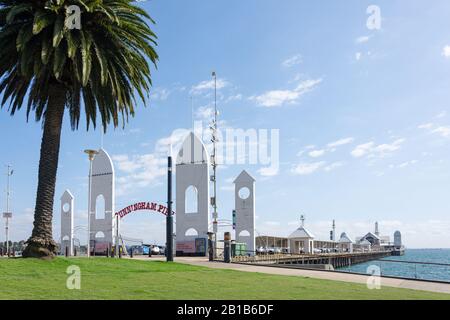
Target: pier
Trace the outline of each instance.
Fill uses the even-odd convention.
[[[232,258],[232,262],[237,263],[242,263],[268,265],[270,264],[296,266],[301,267],[319,269],[326,269],[331,270],[356,264],[379,259],[390,256],[392,255],[392,251],[375,251],[371,252],[338,253],[308,254],[303,255],[297,254],[269,254],[250,256],[236,256]]]

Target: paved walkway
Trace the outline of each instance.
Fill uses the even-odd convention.
[[[361,275],[349,274],[341,272],[330,272],[315,270],[296,269],[276,267],[238,264],[231,264],[219,262],[209,262],[206,258],[200,257],[175,257],[175,262],[212,268],[228,269],[246,272],[257,272],[261,273],[279,275],[298,276],[337,281],[352,282],[366,284],[369,277],[368,275]],[[421,281],[391,278],[381,277],[381,286],[385,286],[401,288],[437,292],[450,294],[450,284],[434,282]],[[150,261],[161,260],[165,260],[164,257],[156,257],[148,258],[136,257],[136,259],[141,259]]]

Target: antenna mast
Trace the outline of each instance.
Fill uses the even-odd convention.
[[[9,257],[9,221],[12,217],[12,213],[10,211],[10,178],[12,175],[14,171],[11,169],[11,165],[7,165],[7,179],[6,200],[6,212],[3,213],[3,217],[4,217],[6,221],[5,224],[5,232],[6,248],[6,252]]]
[[[335,221],[333,218],[332,229],[332,239],[330,240],[335,241],[336,239],[336,228]]]
[[[217,78],[216,73],[214,70],[211,75],[214,79],[214,114],[213,125],[210,127],[212,131],[212,136],[211,141],[213,144],[213,153],[211,159],[213,170],[213,174],[211,177],[213,184],[213,195],[211,203],[213,207],[213,223],[214,243],[214,247],[217,248],[217,241],[218,223],[217,218],[218,220],[217,203],[217,181],[216,177],[217,169],[216,148],[217,148],[216,144],[218,140],[217,137],[217,117],[218,113],[217,108]],[[213,253],[216,255],[216,252]]]

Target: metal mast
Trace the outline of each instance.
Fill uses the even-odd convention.
[[[6,200],[6,211],[3,215],[6,220],[5,225],[5,230],[6,248],[6,252],[9,257],[9,219],[12,218],[12,214],[10,211],[10,178],[13,173],[13,170],[11,170],[11,165],[7,165],[7,179]]]
[[[166,261],[173,261],[173,227],[172,204],[172,154],[171,156],[172,150],[171,145],[169,149],[168,162],[168,181],[167,202],[167,206],[168,210],[166,218]]]
[[[90,250],[91,232],[90,228],[91,220],[91,213],[92,191],[92,178],[93,162],[94,158],[98,153],[98,151],[94,150],[84,150],[84,152],[89,155],[88,156],[90,164],[89,170],[89,174],[88,199],[88,229],[87,250],[87,256],[89,259],[90,255]]]
[[[332,231],[333,229],[332,233],[333,231],[332,235],[332,239],[330,240],[335,241],[336,239],[336,230],[335,221],[333,218]]]
[[[217,206],[217,183],[216,175],[217,169],[216,148],[217,148],[216,144],[218,140],[217,137],[217,117],[218,113],[217,108],[217,77],[215,72],[213,70],[212,75],[214,79],[214,116],[213,125],[210,127],[212,131],[212,136],[211,141],[213,144],[213,153],[211,159],[213,170],[213,174],[211,177],[213,184],[213,195],[211,203],[213,207],[213,222],[214,244],[214,248],[218,247],[217,246],[218,219]]]

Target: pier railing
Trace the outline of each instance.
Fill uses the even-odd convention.
[[[333,268],[337,268],[351,265],[357,263],[365,262],[371,260],[377,259],[391,255],[391,251],[381,250],[382,251],[358,252],[340,252],[328,253],[306,254],[278,253],[263,253],[244,251],[246,252],[240,251],[239,254],[232,254],[231,262],[238,263],[260,264],[295,265],[316,265],[333,266]],[[222,256],[218,256],[218,260],[220,260]]]
[[[380,271],[380,276],[388,276],[408,279],[412,279],[434,281],[438,281],[450,283],[450,263],[423,262],[419,261],[409,261],[394,259],[379,259],[371,261],[371,266],[377,266]],[[342,270],[337,270],[341,272],[347,272],[369,274],[374,271],[372,268],[370,272],[366,270],[361,270],[364,272],[360,272],[353,270],[344,269]]]

